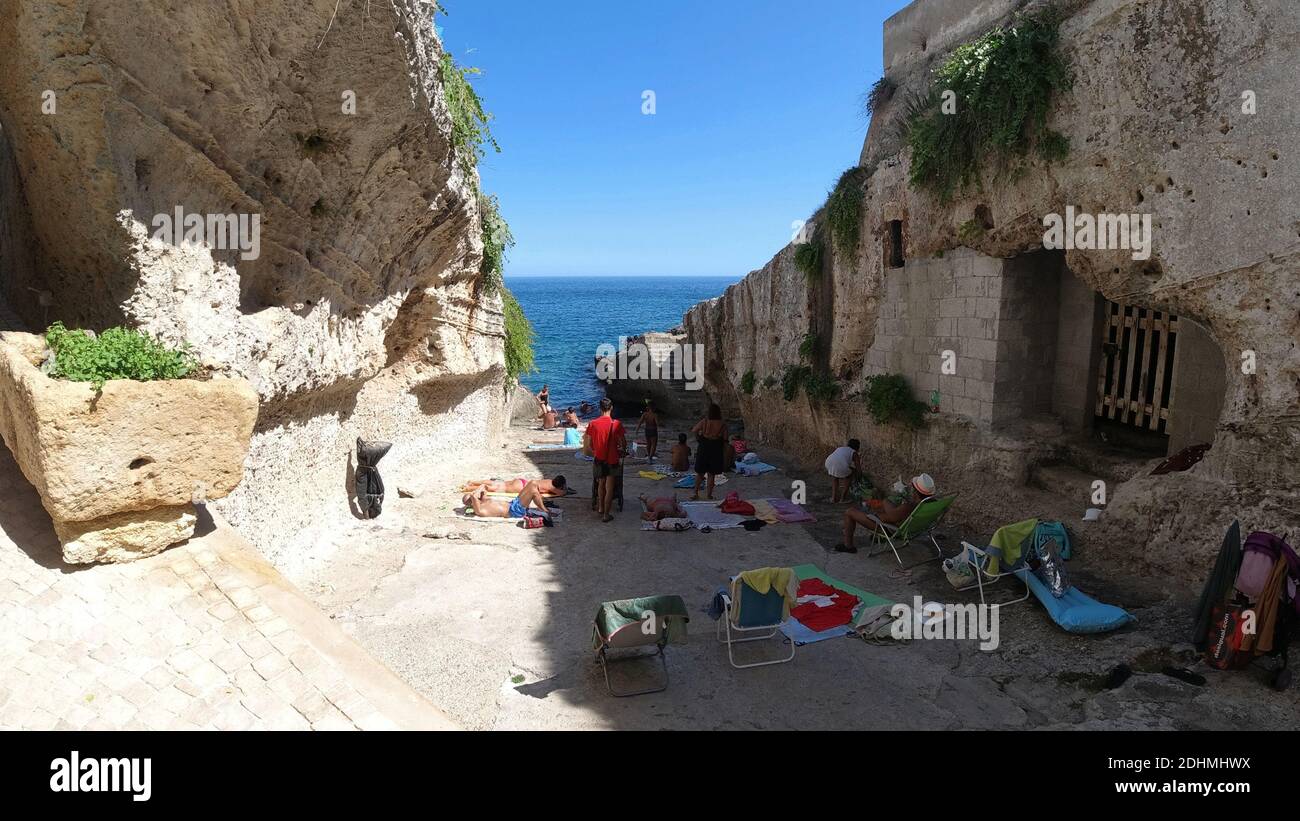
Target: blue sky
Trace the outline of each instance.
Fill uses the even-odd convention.
[[[792,221],[810,216],[843,170],[856,162],[867,127],[862,96],[881,73],[882,21],[906,4],[906,0],[834,0],[805,4],[769,0],[639,3],[599,0],[552,3],[526,0],[442,0],[449,14],[439,16],[445,46],[460,63],[484,70],[473,83],[495,117],[492,127],[503,153],[490,153],[479,166],[485,190],[498,195],[517,242],[507,263],[506,275],[603,274],[742,275],[762,265],[790,240]],[[656,114],[642,115],[642,93],[655,91]]]

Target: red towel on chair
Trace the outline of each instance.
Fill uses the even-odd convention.
[[[755,509],[751,504],[742,500],[739,496],[737,492],[730,492],[721,504],[720,508],[722,512],[727,513],[748,516],[755,516]]]
[[[801,581],[798,588],[798,596],[823,596],[834,597],[830,606],[819,606],[814,601],[799,605],[791,610],[791,615],[809,629],[818,632],[847,624],[851,621],[853,612],[859,601],[857,596],[830,586],[820,579],[813,578]]]

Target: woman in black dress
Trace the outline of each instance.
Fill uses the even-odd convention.
[[[707,475],[707,498],[712,500],[716,475],[723,472],[723,449],[725,445],[726,423],[723,421],[720,406],[713,402],[709,408],[706,418],[701,420],[692,428],[692,432],[697,436],[696,471],[695,491],[692,500],[699,500],[699,493]]]

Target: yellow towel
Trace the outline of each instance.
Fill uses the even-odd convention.
[[[755,517],[764,521],[769,524],[779,524],[780,520],[771,504],[765,500],[757,499],[752,499],[748,502],[754,507],[755,513]]]
[[[788,618],[791,605],[798,597],[798,578],[790,568],[781,568],[767,567],[740,573],[732,584],[732,596],[734,603],[734,611],[733,622],[738,623],[740,618],[740,598],[739,584],[746,584],[760,594],[766,594],[775,587],[783,596],[783,619]]]
[[[667,477],[667,475],[652,471],[647,471],[643,470],[638,472],[638,475],[642,478],[657,481]]]

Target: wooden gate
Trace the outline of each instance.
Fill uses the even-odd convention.
[[[1152,432],[1165,433],[1169,417],[1169,403],[1173,388],[1173,362],[1179,324],[1177,317],[1166,313],[1107,300],[1102,340],[1103,356],[1099,369],[1096,416]]]

